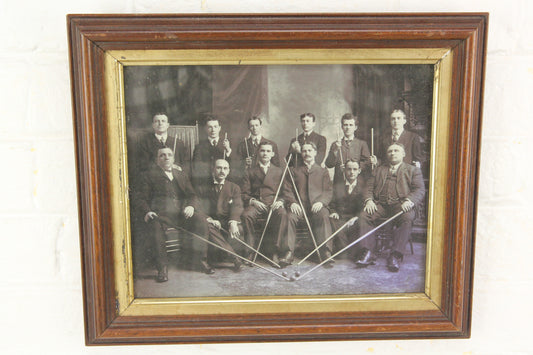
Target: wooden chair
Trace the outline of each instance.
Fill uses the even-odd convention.
[[[180,125],[171,125],[168,130],[168,135],[175,136],[183,141],[185,145],[188,149],[190,153],[190,159],[192,162],[193,152],[195,147],[199,142],[199,131],[198,122],[195,123],[197,124],[192,126]]]

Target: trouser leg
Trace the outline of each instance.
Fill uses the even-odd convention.
[[[313,229],[313,234],[315,237],[317,246],[323,243],[331,234],[331,226],[329,218],[329,211],[323,207],[317,213],[313,213],[310,211],[308,211],[308,216],[310,216],[312,229]],[[321,255],[326,251],[332,252],[332,240],[330,240],[319,250]]]
[[[271,240],[267,244],[273,245],[270,243],[274,242],[277,250],[275,252],[285,252],[289,250],[294,251],[294,246],[295,234],[293,234],[294,237],[290,240],[292,238],[287,238],[287,236],[289,225],[289,216],[286,210],[282,206],[272,212],[271,220],[269,224],[269,235],[264,236]],[[283,239],[287,239],[286,244],[286,250],[282,250],[280,241],[285,240]],[[292,249],[289,247],[292,242]]]
[[[164,266],[168,266],[168,259],[166,251],[166,240],[162,224],[157,220],[153,220],[149,222],[152,227],[152,233],[154,244],[154,249],[156,253],[155,257],[156,261],[156,267],[159,272]]]
[[[284,235],[281,233],[278,234],[278,240],[276,244],[279,250],[282,254],[290,251],[294,253],[296,237],[296,226],[300,218],[295,214],[291,212],[287,212],[287,233]]]
[[[415,212],[416,211],[412,210],[397,217],[395,223],[397,227],[393,232],[393,250],[402,254],[404,253],[406,245],[410,239],[412,228],[412,224],[415,217]],[[401,208],[397,208],[391,212],[391,216],[401,210]]]
[[[374,213],[370,214],[364,211],[361,212],[359,220],[360,226],[360,236],[364,235],[375,227],[376,223],[379,219],[387,216],[387,212],[382,206],[378,204],[377,209]],[[366,248],[372,251],[374,250],[376,242],[375,241],[375,232],[359,242],[359,247],[356,247],[356,249]]]
[[[254,226],[256,222],[258,217],[264,214],[258,210],[255,206],[248,206],[244,211],[241,218],[243,226],[244,232],[244,239],[247,244],[255,248],[256,239],[255,236],[256,231]]]
[[[208,228],[208,224],[206,220],[206,216],[199,212],[195,212],[193,216],[188,219],[183,218],[182,221],[185,229],[190,231],[206,239],[210,238],[209,237]],[[190,235],[191,240],[191,244],[193,251],[195,259],[203,260],[203,261],[207,260],[208,244],[204,241],[199,238]]]

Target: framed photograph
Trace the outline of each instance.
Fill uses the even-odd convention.
[[[482,99],[488,14],[460,14],[148,15],[68,15],[68,21],[78,180],[79,211],[87,344],[179,343],[414,338],[462,338],[470,336],[473,263]]]

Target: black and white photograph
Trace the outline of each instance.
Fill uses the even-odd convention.
[[[124,67],[124,90],[134,293],[136,298],[188,297],[394,294],[423,292],[426,280],[427,214],[430,162],[434,67],[427,64],[293,64],[287,65],[133,65]]]

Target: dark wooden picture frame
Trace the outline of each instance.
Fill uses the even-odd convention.
[[[68,15],[68,23],[78,181],[79,212],[86,335],[86,344],[177,343],[415,338],[464,338],[470,335],[476,207],[481,131],[482,92],[484,76],[488,14],[451,14],[350,14],[262,15]],[[243,306],[242,311],[214,309],[213,300],[188,311],[169,300],[157,300],[148,305],[132,298],[130,276],[123,265],[128,263],[127,238],[128,228],[124,220],[123,193],[126,182],[116,167],[124,165],[124,146],[120,144],[113,113],[121,120],[119,94],[123,88],[110,78],[117,62],[131,59],[120,55],[130,50],[132,55],[173,50],[236,50],[281,52],[288,49],[297,51],[324,50],[353,50],[372,51],[382,58],[392,51],[439,52],[448,69],[441,72],[447,78],[441,88],[447,95],[437,95],[439,102],[435,106],[438,123],[433,129],[438,138],[433,141],[432,156],[435,163],[431,196],[442,204],[435,208],[431,231],[440,235],[434,242],[432,260],[437,260],[427,292],[410,299],[402,295],[378,295],[374,297],[337,299],[319,298],[257,300],[261,311]]]

